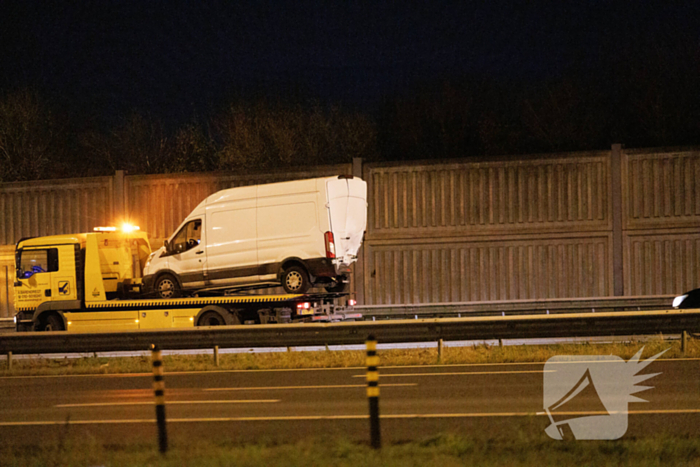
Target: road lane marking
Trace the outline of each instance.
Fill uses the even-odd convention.
[[[369,415],[341,415],[311,416],[246,417],[196,418],[189,419],[185,418],[168,418],[168,423],[224,422],[293,421],[353,420],[367,420]],[[539,412],[500,412],[498,413],[468,413],[416,414],[386,414],[380,415],[380,419],[400,419],[477,418],[531,417],[536,416],[545,417],[546,414]],[[115,420],[76,420],[42,421],[0,422],[0,426],[8,427],[15,426],[49,426],[72,425],[98,425],[121,424],[151,424],[156,423],[155,419],[119,419]],[[633,415],[700,414],[700,409],[674,409],[672,410],[652,410],[622,411],[614,413]],[[589,414],[586,412],[571,412],[575,414]],[[592,415],[598,412],[591,412]]]
[[[299,386],[286,386],[264,387],[241,387],[219,388],[205,388],[204,391],[230,391],[253,390],[285,390],[308,389],[331,389],[354,388],[366,388],[367,384],[345,384],[343,385],[321,385]],[[408,387],[417,386],[417,383],[396,383],[392,384],[383,384],[382,387]]]
[[[236,404],[259,403],[275,403],[281,401],[271,399],[269,400],[215,400],[193,401],[166,401],[166,405],[205,404]],[[141,402],[118,402],[92,403],[70,404],[64,404],[54,405],[55,408],[65,408],[88,407],[124,406],[154,405],[156,401],[145,401]]]
[[[380,373],[380,378],[393,377],[429,376],[446,376],[469,375],[493,375],[506,374],[510,375],[521,374],[539,374],[557,372],[554,370],[518,370],[516,371],[496,371],[474,372],[445,372],[423,373],[388,374]],[[365,378],[364,374],[360,375],[353,375],[352,378]]]

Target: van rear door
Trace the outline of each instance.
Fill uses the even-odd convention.
[[[343,178],[327,180],[328,209],[331,227],[335,241],[336,257],[346,264],[354,262],[361,244],[366,227],[367,213],[367,193],[366,182],[358,178],[347,179]]]

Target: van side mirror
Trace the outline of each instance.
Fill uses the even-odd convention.
[[[168,239],[164,240],[164,247],[166,252],[169,252],[170,250],[170,245]]]

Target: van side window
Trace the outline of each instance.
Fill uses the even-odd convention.
[[[50,272],[54,272],[59,270],[58,251],[55,247],[50,249],[22,250],[20,258],[20,269],[24,272],[26,277],[30,277],[32,274]]]
[[[201,231],[202,221],[199,219],[188,222],[182,228],[174,238],[172,242],[172,248],[175,253],[181,253],[198,246],[201,240]]]

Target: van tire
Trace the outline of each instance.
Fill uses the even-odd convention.
[[[154,289],[157,297],[163,299],[170,299],[177,298],[181,296],[181,292],[178,281],[170,274],[164,274],[158,278],[154,285]]]
[[[310,287],[310,283],[308,273],[301,266],[291,266],[284,271],[282,275],[282,285],[285,291],[289,294],[302,294],[307,292]]]

